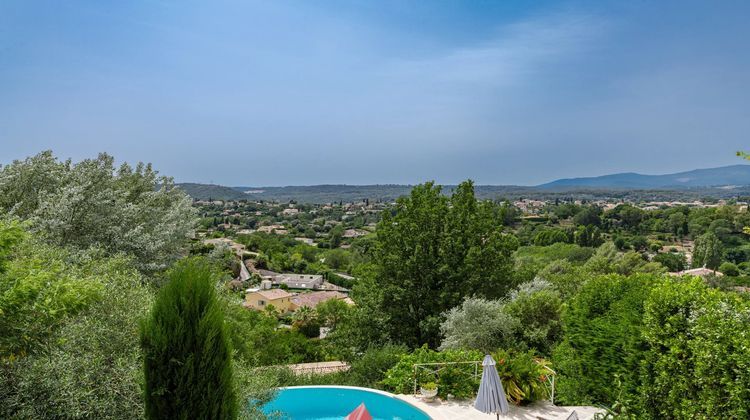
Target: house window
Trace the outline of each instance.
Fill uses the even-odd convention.
[[[260,306],[264,306],[266,302],[263,300],[258,300],[258,305]]]

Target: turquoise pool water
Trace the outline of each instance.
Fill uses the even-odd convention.
[[[303,387],[291,387],[280,389],[276,397],[262,408],[267,415],[279,411],[282,419],[305,420],[341,420],[352,411],[364,402],[368,410],[375,420],[430,420],[430,417],[420,410],[413,406],[388,394],[362,388],[322,386],[307,386]]]

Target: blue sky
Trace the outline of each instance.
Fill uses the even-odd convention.
[[[557,178],[623,172],[662,173],[740,163],[732,154],[739,149],[750,149],[750,1],[620,1],[616,2],[440,1],[135,1],[131,2],[6,0],[0,3],[0,163],[51,149],[60,157],[85,158],[104,150],[120,160],[152,162],[162,172],[182,181],[261,186],[321,184],[416,183],[431,179],[451,184],[470,177],[480,184],[536,184]]]

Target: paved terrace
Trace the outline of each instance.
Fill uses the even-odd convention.
[[[419,408],[429,415],[434,420],[494,420],[497,416],[483,413],[473,408],[473,401],[441,401],[437,399],[433,402],[425,402],[422,398],[411,395],[397,395],[397,397]],[[540,401],[530,405],[521,407],[510,404],[510,410],[508,415],[501,415],[499,419],[514,420],[566,420],[574,410],[579,420],[591,420],[595,414],[604,411],[595,407],[582,406],[578,407],[569,407],[555,406],[547,401]]]

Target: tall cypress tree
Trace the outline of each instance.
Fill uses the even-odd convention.
[[[170,271],[168,283],[160,290],[150,314],[141,327],[141,343],[144,354],[145,388],[145,402],[147,419],[232,419],[236,417],[238,408],[233,383],[233,372],[231,354],[231,344],[223,322],[223,314],[216,295],[213,272],[208,263],[199,259],[190,259],[179,263]]]

